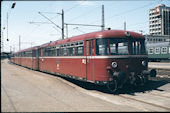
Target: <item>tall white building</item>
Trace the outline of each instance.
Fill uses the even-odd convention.
[[[152,9],[150,9],[149,14],[149,31],[150,35],[170,35],[170,7],[165,6],[164,4],[161,4]]]

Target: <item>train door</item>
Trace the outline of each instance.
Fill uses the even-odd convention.
[[[32,64],[31,62],[32,66],[32,69],[34,69],[34,55],[35,57],[34,53],[35,55],[35,50],[32,50],[32,54],[31,58]]]
[[[87,40],[86,43],[86,74],[87,80],[94,81],[94,63],[93,59],[94,53],[94,40]]]
[[[36,49],[35,52],[36,62],[35,66],[36,64],[36,70],[39,70],[39,49]]]
[[[22,60],[23,60],[21,56],[21,53],[18,53],[18,61],[19,65],[22,65]]]

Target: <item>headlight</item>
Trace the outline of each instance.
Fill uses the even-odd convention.
[[[112,67],[115,68],[117,67],[117,63],[116,62],[112,62]]]
[[[145,66],[146,66],[146,61],[142,61],[142,65]]]

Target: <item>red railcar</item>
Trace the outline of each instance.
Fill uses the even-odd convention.
[[[102,85],[107,85],[111,91],[115,91],[120,88],[126,83],[139,85],[143,85],[148,78],[149,74],[152,76],[156,76],[156,70],[148,71],[148,60],[145,47],[145,39],[143,35],[133,32],[129,31],[117,30],[106,30],[104,31],[95,32],[60,40],[41,45],[37,47],[27,49],[19,52],[14,55],[15,57],[11,58],[11,61],[17,64],[33,69],[55,74],[72,78]],[[23,53],[31,50],[30,58],[27,58],[22,55]],[[20,56],[15,56],[18,54]]]

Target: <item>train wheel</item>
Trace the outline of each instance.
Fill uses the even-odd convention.
[[[113,81],[110,81],[107,83],[107,87],[109,91],[113,93],[116,92],[117,88],[118,88],[117,85],[117,81],[115,80],[111,80]]]

